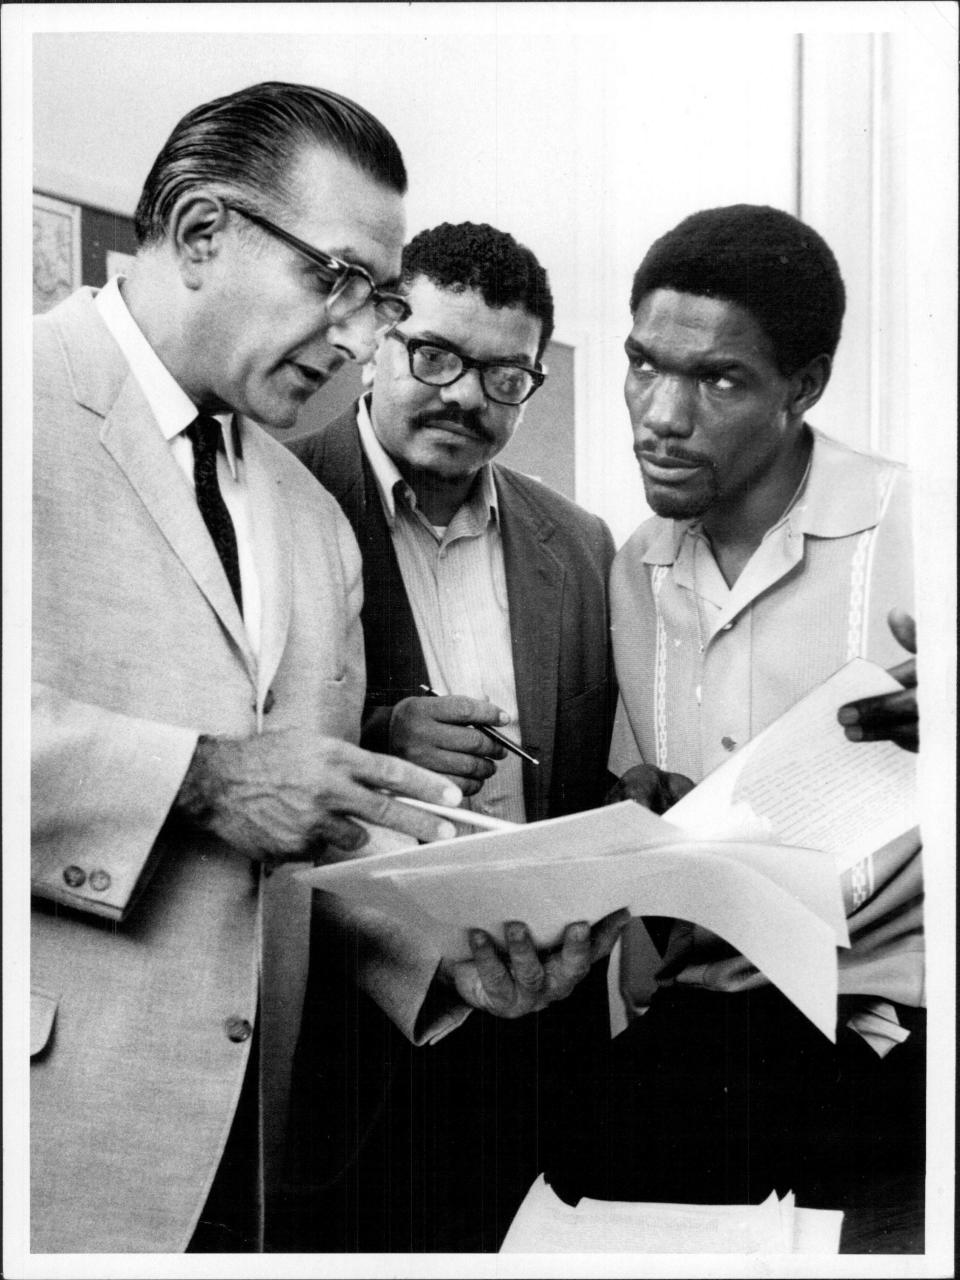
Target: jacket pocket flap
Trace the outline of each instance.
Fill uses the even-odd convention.
[[[59,998],[48,992],[36,989],[31,989],[30,1050],[31,1059],[41,1053],[49,1042],[54,1025]]]

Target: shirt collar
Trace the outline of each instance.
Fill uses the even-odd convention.
[[[197,417],[197,407],[178,383],[151,346],[130,312],[123,298],[120,287],[122,276],[112,278],[96,295],[95,302],[104,323],[119,347],[131,370],[165,439],[170,441],[184,432]],[[215,415],[221,424],[224,451],[233,477],[237,475],[237,459],[242,458],[242,435],[238,416],[227,413]]]
[[[846,537],[876,525],[882,513],[883,489],[878,482],[878,458],[855,450],[830,438],[815,428],[810,428],[813,438],[813,448],[806,483],[787,513],[768,532],[784,523],[788,524],[794,534],[827,538]],[[661,520],[644,555],[644,563],[669,565],[675,563],[685,535],[699,531],[699,519],[685,520]]]
[[[358,401],[357,418],[362,448],[373,471],[388,526],[392,529],[396,520],[396,498],[398,489],[411,510],[417,511],[417,496],[404,479],[392,458],[386,452],[375,433],[370,412],[371,395],[368,393]],[[485,463],[465,505],[487,519],[499,524],[499,503],[491,465]]]

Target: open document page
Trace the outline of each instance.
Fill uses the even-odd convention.
[[[889,742],[850,743],[835,718],[840,705],[865,697],[895,691],[901,687],[881,666],[856,658],[838,671],[729,758],[669,811],[669,820],[690,835],[706,839],[716,834],[720,816],[735,817],[760,837],[786,845],[820,849],[833,854],[842,873],[917,825],[916,756]]]
[[[568,922],[596,919],[625,906],[633,914],[667,916],[697,923],[723,938],[745,956],[832,1040],[835,1031],[837,984],[836,946],[849,945],[836,856],[836,829],[873,834],[858,844],[858,852],[914,824],[911,756],[885,744],[849,744],[835,718],[839,705],[854,698],[886,690],[891,679],[881,668],[857,661],[842,670],[814,697],[804,699],[781,720],[740,751],[662,819],[630,801],[561,818],[409,848],[395,833],[375,832],[370,851],[355,859],[297,873],[304,880],[431,936],[440,951],[453,959],[469,957],[467,929],[479,926],[501,939],[505,920],[526,920],[538,947],[556,946]],[[831,847],[798,847],[792,842],[806,830]],[[713,796],[698,808],[693,798],[709,789]],[[804,828],[799,813],[804,803],[810,811]],[[793,786],[794,772],[806,779],[802,787]],[[792,815],[788,828],[780,812]]]

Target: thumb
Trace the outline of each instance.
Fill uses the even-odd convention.
[[[888,615],[888,623],[893,634],[899,643],[911,654],[916,654],[916,630],[914,618],[904,610],[895,608]]]

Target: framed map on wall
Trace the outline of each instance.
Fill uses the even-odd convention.
[[[81,283],[82,266],[81,245],[81,210],[79,205],[35,193],[33,208],[33,312],[38,313],[46,311],[74,291]]]
[[[127,273],[137,247],[132,218],[126,215],[66,200],[46,193],[33,192],[33,314],[47,311],[83,284],[98,288],[112,275]]]

